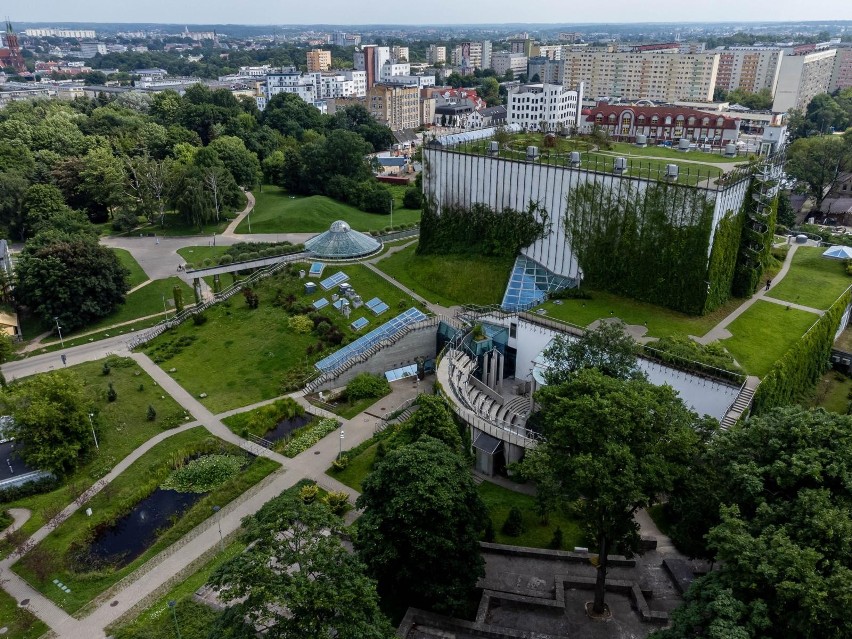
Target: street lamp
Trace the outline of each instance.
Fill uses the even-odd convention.
[[[340,434],[340,445],[339,449],[338,460],[341,458],[342,454],[342,446],[344,438],[344,431],[341,425]]]
[[[62,337],[61,328],[59,324],[58,317],[54,317],[56,324],[57,329],[61,344],[61,347],[64,348],[64,341]]]
[[[95,445],[97,450],[99,451],[99,446],[94,427],[93,426],[93,420],[92,422],[93,413],[89,412],[88,415]]]
[[[220,552],[224,551],[224,545],[221,526],[221,515],[218,518],[218,527],[220,539]],[[214,505],[212,508],[214,515],[220,512],[220,506]]]
[[[390,204],[390,224],[392,230],[393,224],[393,203],[394,205],[393,197],[391,197]]]
[[[174,621],[176,629],[178,639],[181,639],[181,635],[175,610],[177,603],[175,600],[168,600],[168,606],[172,611]]]
[[[162,298],[164,310],[165,319],[168,319],[167,305],[166,304],[165,296],[163,293]]]

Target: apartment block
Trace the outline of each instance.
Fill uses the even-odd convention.
[[[738,89],[751,93],[756,93],[764,89],[769,89],[774,96],[782,60],[784,55],[783,51],[778,48],[760,47],[733,47],[719,52],[719,63],[715,88],[729,91]]]
[[[331,52],[327,50],[317,49],[312,49],[307,54],[307,69],[309,73],[312,73],[328,71],[331,67],[332,61]]]
[[[367,108],[376,121],[383,124],[396,131],[404,129],[414,129],[420,126],[421,113],[420,108],[420,89],[416,86],[405,86],[379,83],[369,89],[367,96]]]
[[[581,82],[585,83],[587,96],[596,97],[611,97],[635,100],[642,99],[670,102],[677,100],[691,100],[712,101],[719,61],[719,52],[695,54],[666,53],[657,51],[645,52],[623,52],[584,50],[572,50],[566,46],[562,53],[565,70],[565,86],[576,86]]]
[[[806,109],[813,97],[820,93],[828,92],[831,83],[837,50],[831,49],[801,54],[789,54],[786,50],[781,63],[772,110],[776,112],[786,112],[792,109]]]
[[[446,46],[430,45],[426,53],[426,59],[428,64],[438,64],[446,62]]]
[[[70,39],[96,39],[96,32],[92,30],[67,29],[61,28],[31,28],[24,30],[24,34],[29,37],[54,37]]]
[[[391,58],[396,61],[403,61],[407,62],[410,60],[409,53],[409,47],[405,46],[397,46],[391,46]]]
[[[830,91],[832,92],[852,87],[852,47],[848,46],[842,48],[838,48],[833,69],[830,85]]]
[[[258,100],[258,107],[263,109],[271,98],[280,93],[291,93],[297,95],[305,102],[323,110],[325,107],[321,100],[322,96],[322,77],[320,73],[304,74],[295,69],[284,69],[280,72],[267,74],[262,100]]]
[[[529,58],[527,74],[531,82],[538,82],[546,84],[556,84],[563,85],[565,81],[564,77],[565,73],[565,66],[562,60],[548,58],[543,56]]]
[[[527,84],[508,90],[506,110],[506,124],[520,124],[525,130],[542,131],[559,131],[578,127],[583,97],[583,85],[576,91],[568,90],[560,84]]]
[[[362,46],[354,52],[353,60],[355,70],[366,71],[366,76],[367,90],[380,81],[381,70],[385,63],[391,59],[390,47],[382,47],[372,44]]]
[[[497,52],[492,55],[491,67],[499,77],[503,75],[508,71],[511,70],[515,76],[526,73],[527,69],[528,57],[521,53],[503,52]]]
[[[531,53],[530,57],[544,57],[551,60],[561,60],[563,45],[546,45],[534,44],[531,48]]]
[[[464,73],[466,71],[471,72],[476,69],[480,69],[489,68],[492,60],[492,46],[490,41],[483,41],[481,42],[465,42],[455,47],[452,52],[451,58],[451,62],[454,66],[461,67]]]

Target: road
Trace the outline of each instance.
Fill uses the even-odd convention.
[[[63,353],[66,357],[66,365],[70,366],[81,363],[101,359],[111,354],[128,355],[127,341],[131,339],[129,335],[121,335],[41,355],[35,355],[23,360],[8,362],[2,365],[2,372],[8,382],[31,375],[57,369],[64,368],[61,359]]]

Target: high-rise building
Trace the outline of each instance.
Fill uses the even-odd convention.
[[[830,49],[801,54],[784,52],[780,68],[772,110],[776,112],[786,112],[792,109],[805,109],[816,94],[827,92],[831,83],[837,49]]]
[[[491,56],[492,46],[490,41],[484,41],[480,42],[465,42],[455,47],[452,52],[451,59],[452,64],[461,68],[463,73],[471,73],[476,69],[481,69],[490,68],[492,55]]]
[[[409,62],[409,47],[405,46],[400,46],[396,45],[391,47],[391,58],[398,62]]]
[[[24,30],[25,35],[29,37],[54,37],[70,39],[96,39],[96,34],[95,30],[77,29],[53,28],[32,28]]]
[[[556,60],[541,56],[529,58],[527,74],[530,82],[538,83],[563,85],[565,81],[564,77],[565,73],[565,66],[563,60]]]
[[[719,52],[692,54],[653,52],[642,53],[582,50],[572,50],[566,47],[562,53],[565,70],[565,86],[570,87],[585,83],[587,97],[612,97],[630,99],[645,99],[670,102],[678,100],[712,101],[719,61]]]
[[[510,50],[511,53],[518,53],[530,58],[532,53],[533,41],[531,38],[516,38],[509,40]]]
[[[312,49],[307,54],[307,69],[309,73],[328,71],[331,67],[332,60],[330,51],[319,49]]]
[[[764,89],[769,89],[774,96],[782,59],[784,54],[780,48],[760,47],[733,47],[719,52],[719,63],[715,88],[730,91],[736,89],[751,93],[757,93]]]
[[[432,44],[427,50],[426,55],[427,63],[432,64],[446,63],[446,47]]]
[[[366,72],[366,84],[368,90],[379,81],[383,65],[390,59],[390,47],[383,47],[373,44],[368,44],[355,51],[353,59],[354,63],[354,69]]]
[[[367,107],[374,119],[396,131],[404,129],[416,129],[420,124],[420,89],[416,86],[408,86],[385,84],[380,83],[369,89],[367,96]]]
[[[514,77],[527,72],[527,66],[528,58],[521,53],[514,53],[506,51],[503,51],[492,54],[491,67],[498,76],[504,76],[506,72],[511,70]]]
[[[563,45],[544,45],[534,44],[531,49],[531,53],[530,57],[544,57],[553,60],[561,60]]]
[[[361,36],[357,34],[352,34],[338,31],[333,33],[331,40],[331,43],[335,46],[345,47],[348,46],[357,46],[361,44]]]

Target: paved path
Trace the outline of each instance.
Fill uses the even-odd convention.
[[[781,302],[765,295],[770,291],[785,277],[789,270],[793,257],[800,245],[792,244],[787,254],[781,269],[773,279],[769,289],[762,287],[747,300],[722,320],[707,333],[703,336],[695,338],[698,343],[707,344],[733,336],[727,329],[730,324],[749,309],[754,303],[765,298],[769,301],[776,303],[780,303],[812,312],[822,313],[821,312],[807,307],[800,307],[787,302]]]
[[[234,236],[237,227],[247,215],[251,213],[255,206],[255,196],[249,191],[244,191],[247,198],[247,202],[246,206],[231,222],[222,233],[223,236],[230,237]]]
[[[8,381],[64,367],[61,360],[61,354],[66,354],[66,362],[68,366],[84,362],[98,360],[113,354],[127,355],[127,343],[131,336],[125,334],[45,354],[32,356],[25,359],[4,363],[0,369]]]

